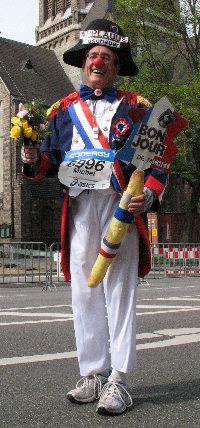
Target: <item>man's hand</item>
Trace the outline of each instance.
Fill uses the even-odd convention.
[[[128,206],[128,211],[135,214],[135,215],[139,214],[145,210],[145,196],[144,194],[140,194],[142,195],[132,197],[131,200],[130,204]]]
[[[149,212],[153,203],[156,198],[156,196],[152,189],[145,187],[144,188],[144,193],[138,196],[132,197],[131,200],[130,204],[128,206],[128,211],[133,213],[136,215],[141,213],[142,212]]]
[[[29,145],[26,145],[22,147],[21,153],[22,161],[29,164],[33,164],[37,162],[39,158],[39,152],[37,147]]]

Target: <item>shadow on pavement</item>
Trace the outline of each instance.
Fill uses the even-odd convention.
[[[200,410],[200,379],[196,379],[186,382],[179,382],[162,385],[155,385],[147,387],[138,388],[131,390],[132,397],[133,399],[134,407],[141,406],[145,403],[149,402],[150,403],[159,404],[166,403],[164,404],[171,403],[175,403],[192,400],[199,400],[197,404]]]

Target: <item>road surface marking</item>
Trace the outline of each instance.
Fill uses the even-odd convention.
[[[188,344],[200,342],[200,328],[182,328],[178,329],[168,329],[156,331],[152,333],[144,333],[137,335],[137,339],[147,338],[154,338],[163,337],[164,340],[141,344],[137,344],[137,351],[175,346]],[[68,352],[51,354],[36,355],[5,358],[0,359],[0,366],[5,366],[19,364],[25,364],[51,361],[63,359],[69,359],[78,357],[76,351],[72,351]]]
[[[7,316],[24,317],[53,317],[57,318],[58,317],[63,318],[70,317],[73,315],[69,313],[53,313],[37,312],[39,313],[31,312],[26,312],[28,313],[20,312],[1,312],[0,310],[0,316]]]
[[[186,301],[197,302],[199,301],[200,303],[200,298],[194,297],[187,296],[183,297],[176,297],[160,298],[152,298],[154,299],[146,298],[140,298],[139,301]]]
[[[188,309],[192,307],[188,305],[181,306],[179,305],[143,305],[137,304],[137,308],[146,309],[146,308],[153,309],[163,308],[164,309],[174,309],[179,308],[179,309],[183,308],[184,309]]]
[[[0,311],[8,311],[23,310],[40,309],[56,308],[65,307],[72,307],[72,305],[50,305],[48,306],[36,306],[22,307],[6,308],[0,308]]]
[[[200,307],[192,307],[184,309],[178,309],[178,306],[176,310],[172,310],[156,311],[141,312],[137,312],[136,315],[139,316],[155,315],[162,314],[176,313],[181,312],[200,311]]]
[[[28,321],[10,322],[0,323],[0,326],[22,325],[29,324],[40,324],[47,323],[64,322],[73,321],[73,318],[65,318],[67,319],[61,318],[63,319],[59,319],[51,320],[53,319],[48,320],[44,320]]]

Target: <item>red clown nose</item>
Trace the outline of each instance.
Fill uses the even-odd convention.
[[[98,57],[93,60],[93,64],[97,69],[102,67],[104,64],[103,58],[102,57]]]

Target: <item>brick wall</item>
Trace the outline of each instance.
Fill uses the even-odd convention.
[[[22,194],[21,213],[21,221],[23,225],[21,239],[24,241],[28,241],[35,242],[40,241],[44,242],[48,245],[54,242],[58,242],[60,238],[60,224],[62,200],[62,193],[58,179],[45,179],[39,182],[32,182],[26,179],[22,179],[21,190]]]
[[[19,241],[43,241],[48,244],[59,241],[60,237],[60,220],[62,200],[62,194],[59,183],[57,179],[49,179],[38,182],[32,182],[22,178],[21,171],[21,160],[20,151],[15,142],[8,137],[6,138],[0,137],[0,149],[4,156],[1,156],[0,181],[2,200],[0,194],[0,225],[4,224],[11,225],[11,237],[7,238],[8,242],[12,240]],[[9,134],[10,128],[10,115],[15,115],[18,109],[17,104],[14,100],[10,99],[10,95],[2,81],[0,81],[0,111],[1,115],[0,126],[0,135]],[[5,240],[5,238],[0,238],[0,242]]]
[[[6,136],[9,134],[10,126],[10,94],[6,87],[1,79],[0,80],[0,135],[0,146],[1,154],[0,169],[0,193],[3,194],[3,198],[2,205],[0,211],[0,224],[5,223],[11,223],[11,170],[11,159],[12,149],[10,145],[10,139]]]

